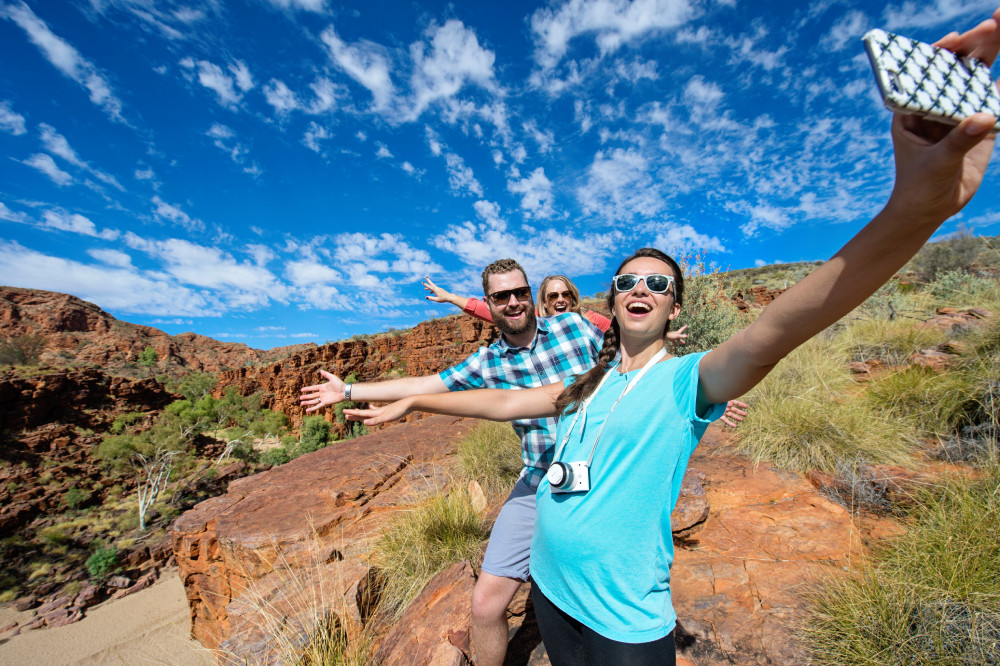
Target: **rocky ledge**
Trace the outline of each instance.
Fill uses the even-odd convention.
[[[368,619],[378,585],[367,560],[371,543],[393,516],[452,484],[456,441],[472,422],[444,417],[430,417],[326,448],[259,475],[232,482],[226,495],[205,501],[176,520],[173,537],[178,566],[190,600],[193,635],[207,647],[220,648],[225,662],[277,663],[283,646],[299,645],[318,620],[358,633]],[[713,425],[693,458],[675,517],[676,556],[673,587],[681,655],[698,664],[762,663],[801,664],[808,658],[797,636],[805,592],[820,577],[839,574],[861,547],[848,512],[819,493],[807,479],[748,461],[726,449],[727,432]],[[395,626],[381,628],[374,647],[382,663],[468,664],[469,603],[479,562],[457,564],[434,579]],[[548,663],[536,637],[530,603],[522,592],[509,611],[517,630],[510,645],[511,663]]]

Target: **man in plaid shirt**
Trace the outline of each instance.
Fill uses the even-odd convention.
[[[494,323],[503,335],[495,342],[439,374],[349,385],[330,373],[320,371],[328,382],[302,389],[301,403],[308,413],[343,400],[388,402],[412,395],[479,388],[530,388],[558,382],[593,368],[602,344],[603,332],[578,313],[566,313],[543,319],[538,319],[524,269],[513,259],[501,259],[487,266],[482,275],[484,292]],[[556,418],[519,420],[511,423],[521,439],[524,470],[495,522],[479,578],[473,591],[472,612],[472,636],[479,666],[500,666],[505,656],[508,632],[506,609],[522,582],[527,580],[529,552],[534,520],[535,490],[552,460]]]

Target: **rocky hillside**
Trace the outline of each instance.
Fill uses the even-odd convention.
[[[0,286],[0,341],[28,340],[36,344],[40,362],[52,367],[97,366],[112,374],[135,377],[146,374],[147,370],[138,365],[140,355],[146,347],[151,347],[157,352],[157,362],[153,372],[175,377],[191,372],[214,372],[255,363],[265,363],[285,356],[291,352],[315,346],[311,344],[278,348],[266,351],[251,348],[241,343],[223,342],[193,333],[170,335],[156,328],[128,323],[117,319],[94,304],[66,294],[37,290]]]

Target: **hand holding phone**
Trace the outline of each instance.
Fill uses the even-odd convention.
[[[863,38],[886,108],[902,113],[921,116],[939,122],[954,125],[976,112],[988,112],[998,119],[993,132],[1000,132],[1000,95],[986,64],[972,57],[961,57],[947,50],[881,30],[871,30]]]

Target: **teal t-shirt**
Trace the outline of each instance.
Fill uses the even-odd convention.
[[[613,373],[570,434],[565,450],[557,457],[560,462],[586,461],[602,423],[608,420],[595,453],[590,472],[591,489],[588,493],[552,494],[548,481],[543,479],[537,491],[537,512],[531,548],[531,578],[546,596],[562,610],[605,637],[631,644],[661,639],[673,629],[676,619],[670,596],[670,569],[674,557],[670,516],[676,504],[689,459],[710,422],[723,414],[725,404],[712,405],[704,417],[697,416],[698,365],[704,353],[668,359],[653,366],[607,418],[612,405],[639,370],[624,375]],[[572,414],[559,420],[556,442],[557,452],[573,419]]]

